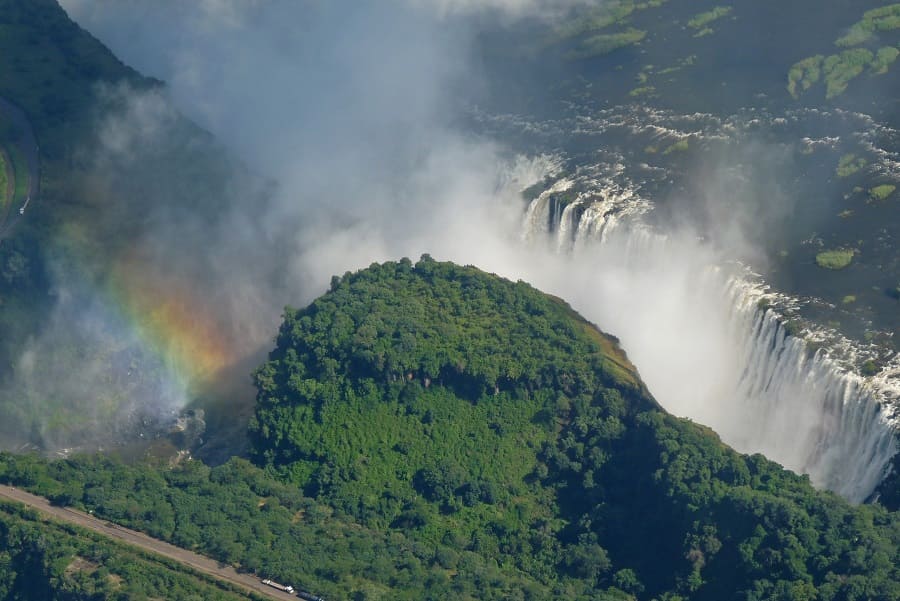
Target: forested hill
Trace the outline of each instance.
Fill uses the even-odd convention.
[[[877,506],[852,507],[834,495],[813,490],[808,481],[759,456],[742,456],[723,445],[710,430],[666,414],[649,395],[615,340],[592,327],[563,303],[528,286],[464,267],[425,258],[388,263],[333,279],[330,291],[304,310],[288,309],[270,360],[257,371],[258,405],[251,428],[256,458],[319,499],[376,530],[401,530],[426,544],[444,544],[472,551],[525,574],[569,598],[748,599],[900,599],[900,519]]]
[[[98,84],[125,84],[137,88],[148,88],[162,83],[145,77],[125,65],[97,40],[69,19],[66,13],[55,0],[0,0],[0,96],[17,104],[27,113],[40,141],[44,158],[61,161],[72,149],[73,137],[80,135],[92,116]]]

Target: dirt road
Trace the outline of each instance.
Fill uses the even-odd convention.
[[[71,523],[111,538],[119,540],[178,562],[210,576],[230,583],[249,591],[276,599],[297,601],[297,596],[281,592],[262,584],[259,578],[248,574],[241,574],[229,566],[224,566],[216,561],[129,529],[115,525],[75,509],[52,506],[46,499],[12,487],[0,485],[0,498],[19,502],[55,519]]]

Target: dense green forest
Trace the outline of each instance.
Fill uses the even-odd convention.
[[[42,520],[37,514],[18,505],[4,502],[0,504],[0,599],[53,601],[130,600],[164,599],[182,601],[237,601],[249,598],[191,572],[178,564],[105,539],[92,533],[73,526]]]
[[[900,599],[900,519],[877,505],[854,507],[759,456],[745,457],[730,450],[709,430],[665,414],[650,397],[615,340],[599,332],[562,302],[525,285],[427,258],[388,263],[334,279],[331,291],[304,310],[288,309],[271,359],[256,372],[260,403],[251,429],[259,468],[237,458],[215,469],[191,460],[173,466],[125,465],[108,458],[87,457],[51,462],[28,456],[2,455],[0,479],[38,492],[61,504],[73,504],[256,573],[269,574],[336,598],[607,599]]]
[[[0,95],[15,102],[26,111],[40,139],[44,158],[53,161],[68,159],[73,150],[72,144],[92,121],[98,84],[125,84],[141,89],[157,86],[160,82],[144,77],[126,66],[93,37],[71,21],[55,0],[0,0]]]
[[[80,456],[52,462],[34,455],[0,454],[0,482],[14,484],[249,571],[301,586],[331,599],[418,599],[900,600],[900,515],[875,504],[855,507],[758,455],[743,457],[722,444],[712,431],[662,411],[613,337],[602,333],[558,299],[472,268],[436,262],[425,256],[417,264],[405,259],[334,278],[329,292],[305,309],[287,309],[274,351],[254,375],[259,400],[250,426],[253,454],[211,467],[191,458],[170,463],[125,463],[113,457]],[[89,141],[103,84],[149,89],[160,84],[137,74],[71,21],[53,0],[0,0],[0,93],[26,110],[41,143],[42,198],[0,253],[0,379],[11,374],[19,343],[38,329],[52,302],[45,258],[60,230],[81,223],[98,258],[130,243],[145,214],[143,190],[162,185],[174,207],[222,197],[234,164],[190,123],[153,156],[158,168],[142,179],[124,167],[117,174],[129,195],[89,197],[80,185],[86,167],[77,150]],[[701,105],[744,101],[755,78],[723,61],[713,42],[735,34],[756,11],[703,3],[682,20],[658,17],[678,2],[610,2],[611,10],[570,24],[542,43],[578,70],[598,61],[596,93]],[[170,565],[79,530],[50,523],[14,505],[0,506],[0,599],[243,599]],[[825,45],[793,50],[786,35],[770,52],[781,56],[762,89],[791,103],[850,102],[880,83],[896,56],[874,45],[862,62],[829,44],[854,23],[861,32],[870,13],[848,6]],[[882,501],[900,506],[900,457]],[[698,96],[681,92],[714,85],[723,93]],[[772,26],[789,29],[803,16],[789,15]],[[659,153],[675,158],[687,139]],[[672,52],[669,41],[682,38],[691,44]],[[671,24],[672,32],[651,30],[654,22]],[[186,151],[183,139],[206,141]],[[211,189],[199,195],[186,181]]]
[[[807,481],[758,456],[744,457],[726,448],[711,431],[665,414],[651,398],[614,340],[600,333],[561,302],[521,282],[514,283],[471,269],[425,258],[414,265],[407,260],[380,265],[333,280],[330,292],[302,311],[288,310],[270,361],[257,371],[258,408],[251,426],[257,459],[317,498],[343,510],[373,528],[401,528],[429,542],[462,535],[470,547],[548,583],[579,582],[584,596],[601,588],[649,598],[864,598],[896,599],[900,594],[900,520],[879,507],[852,508],[833,495],[814,491]]]
[[[245,460],[235,458],[213,469],[197,461],[187,461],[175,467],[153,467],[147,464],[127,465],[107,457],[92,456],[52,462],[33,456],[5,454],[0,455],[0,479],[49,497],[54,503],[91,508],[97,515],[252,572],[313,591],[329,599],[482,599],[549,598],[550,588],[509,566],[501,565],[457,539],[431,544],[399,529],[377,529],[362,526],[351,517],[321,501],[304,496],[296,486],[283,483]]]
[[[331,291],[303,310],[288,309],[271,358],[256,373],[260,402],[251,428],[258,468],[239,458],[213,469],[190,459],[173,466],[125,465],[108,458],[86,457],[50,462],[31,456],[0,455],[0,479],[45,495],[60,504],[72,504],[259,574],[270,574],[334,598],[609,599],[900,599],[900,518],[877,505],[855,507],[758,455],[744,457],[727,448],[710,430],[666,414],[651,398],[614,339],[599,332],[558,299],[472,268],[436,262],[426,256],[416,264],[407,260],[379,265],[333,280]]]

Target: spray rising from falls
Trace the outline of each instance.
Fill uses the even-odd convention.
[[[796,472],[808,474],[814,485],[834,491],[857,503],[867,499],[884,476],[896,448],[890,402],[897,399],[896,387],[887,379],[864,379],[832,357],[823,347],[816,350],[788,327],[776,307],[779,299],[742,266],[726,264],[710,246],[689,235],[657,233],[639,219],[650,207],[623,187],[575,193],[572,180],[561,179],[531,202],[524,219],[523,241],[571,256],[573,277],[582,278],[571,299],[584,314],[619,336],[652,391],[666,409],[712,427],[728,443],[742,452],[761,452]]]

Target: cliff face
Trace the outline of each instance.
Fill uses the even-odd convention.
[[[806,480],[759,456],[743,457],[723,445],[712,431],[666,414],[652,399],[615,339],[598,331],[559,300],[470,267],[435,262],[426,256],[420,262],[385,263],[333,280],[330,291],[304,310],[287,309],[274,352],[255,374],[259,401],[251,428],[255,458],[325,502],[374,528],[403,530],[422,541],[452,541],[546,581],[585,591],[598,587],[613,594],[682,595],[713,599],[738,595],[767,597],[796,585],[822,591],[843,589],[858,576],[896,590],[897,568],[882,559],[897,555],[897,535],[879,526],[860,526],[856,533],[873,563],[856,563],[848,538],[828,539],[855,515],[878,516],[874,522],[897,522],[878,508],[854,509],[832,495],[815,492]],[[891,549],[880,559],[875,548]]]

